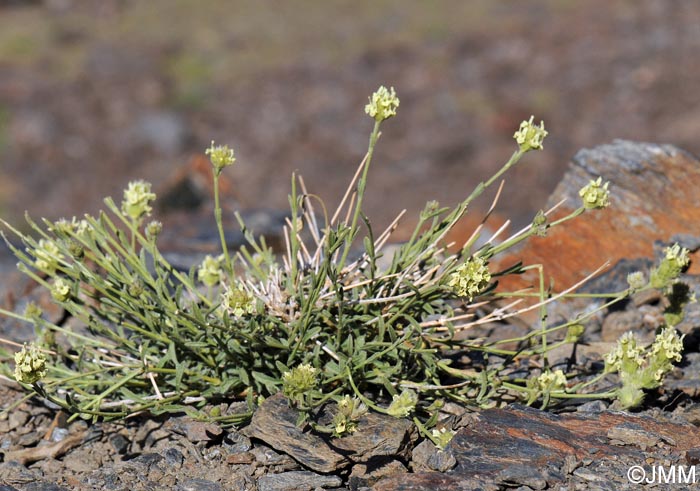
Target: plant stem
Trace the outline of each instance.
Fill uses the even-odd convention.
[[[219,190],[219,171],[215,169],[213,173],[214,185],[214,200],[215,210],[214,208],[215,219],[219,234],[225,262],[225,268],[229,278],[233,278],[233,270],[231,260],[229,254],[224,232],[222,218],[222,211],[220,203]]]
[[[369,140],[367,155],[362,175],[357,184],[357,199],[349,233],[349,239],[345,246],[343,253],[337,267],[338,271],[342,271],[344,265],[351,248],[357,228],[357,225],[361,211],[363,199],[367,181],[368,172],[371,162],[375,146],[379,136],[380,121],[375,121],[374,127]]]

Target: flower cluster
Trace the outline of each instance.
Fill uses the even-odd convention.
[[[487,287],[491,279],[491,275],[485,260],[478,256],[471,258],[457,268],[455,272],[451,274],[448,282],[448,286],[452,287],[459,296],[468,297],[470,301]]]
[[[352,433],[356,431],[358,422],[367,412],[367,406],[358,399],[345,395],[337,403],[337,411],[334,416],[332,422],[334,431],[332,435],[338,437]]]
[[[40,239],[34,252],[35,260],[34,264],[36,268],[48,274],[54,274],[59,264],[59,262],[63,257],[54,241],[44,239]]]
[[[74,216],[70,221],[64,218],[62,218],[53,223],[52,230],[58,234],[64,236],[76,235],[80,236],[90,229],[90,225],[88,221],[84,219],[78,220]]]
[[[288,372],[284,372],[282,377],[283,387],[282,392],[291,402],[301,402],[306,394],[311,390],[315,388],[318,382],[317,377],[318,370],[309,364],[302,364]]]
[[[56,278],[50,287],[50,291],[52,298],[59,302],[64,302],[70,298],[71,290],[71,285],[66,281],[62,278]]]
[[[519,129],[515,132],[514,137],[520,148],[521,152],[526,152],[532,150],[543,149],[543,139],[547,136],[548,132],[545,130],[543,121],[541,121],[539,126],[536,126],[533,121],[535,116],[531,116],[529,120],[521,122]]]
[[[431,432],[431,439],[436,446],[441,450],[444,450],[454,436],[455,432],[444,427],[438,429],[433,429]]]
[[[566,386],[566,377],[561,369],[553,371],[547,370],[538,376],[537,381],[539,388],[542,392],[549,392],[557,390],[563,390]]]
[[[631,332],[625,334],[618,341],[616,348],[605,356],[605,368],[607,372],[618,372],[622,385],[617,392],[617,396],[620,403],[624,408],[635,407],[643,402],[644,394],[643,389],[652,389],[660,386],[666,374],[672,370],[674,362],[680,362],[683,348],[683,336],[679,336],[675,329],[667,326],[658,333],[653,344],[649,348],[645,349],[637,345],[636,339]]]
[[[22,350],[16,353],[14,358],[16,366],[14,372],[14,376],[17,382],[28,384],[34,383],[43,378],[47,375],[46,356],[32,343],[29,348],[25,345]]]
[[[391,89],[381,86],[370,98],[368,103],[365,108],[365,112],[376,121],[380,122],[395,116],[400,102],[393,87]]]
[[[610,193],[608,189],[610,183],[608,182],[603,183],[601,176],[596,180],[592,180],[585,186],[579,190],[579,195],[582,199],[582,204],[585,209],[599,209],[607,207],[610,203],[609,198]]]
[[[224,168],[231,165],[235,162],[234,151],[226,145],[216,145],[213,139],[210,146],[204,153],[208,155],[213,166],[216,174],[218,176]]]
[[[241,317],[255,313],[256,309],[256,305],[255,298],[248,292],[240,286],[235,286],[232,288],[225,286],[221,296],[221,307],[222,311],[236,317]]]
[[[146,236],[150,241],[155,241],[163,229],[163,224],[159,221],[154,220],[150,222],[145,228]]]
[[[689,263],[689,250],[678,245],[677,243],[669,247],[664,250],[665,255],[658,267],[652,270],[650,277],[650,283],[653,288],[664,288],[676,282],[676,281],[684,269]]]
[[[627,278],[627,282],[631,291],[633,292],[637,291],[641,289],[647,285],[646,279],[644,275],[641,271],[637,271],[628,274]]]
[[[129,182],[127,189],[124,191],[122,205],[122,212],[135,221],[139,220],[145,216],[150,215],[152,208],[149,204],[156,199],[156,195],[151,192],[151,184],[142,180]]]
[[[210,255],[206,255],[198,269],[197,274],[198,280],[205,284],[207,287],[212,287],[221,283],[224,278],[223,263],[224,259],[223,255],[220,255],[216,258]]]
[[[568,343],[576,343],[580,341],[582,337],[585,332],[585,328],[582,324],[576,323],[569,326],[567,330],[565,341]]]
[[[400,395],[394,395],[391,403],[387,410],[387,413],[392,416],[399,418],[406,417],[414,410],[416,405],[418,402],[418,395],[413,391],[409,389],[404,389]]]

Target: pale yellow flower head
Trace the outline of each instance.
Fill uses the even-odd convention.
[[[470,301],[487,287],[491,279],[491,275],[485,260],[479,257],[472,257],[459,267],[449,278],[448,285],[452,287],[457,295],[464,297],[468,297]]]
[[[369,98],[369,102],[365,108],[365,112],[371,117],[380,122],[395,116],[400,102],[393,87],[390,89],[382,86]]]
[[[545,129],[543,121],[541,121],[539,126],[536,126],[533,121],[535,116],[531,116],[530,119],[521,123],[519,129],[515,132],[514,137],[522,152],[526,152],[532,150],[543,149],[543,142],[548,133]]]
[[[596,180],[592,180],[579,191],[579,195],[582,199],[582,204],[585,209],[598,209],[607,207],[610,203],[609,198],[610,193],[608,189],[609,182],[603,183],[601,176]]]
[[[217,175],[226,167],[234,164],[235,161],[234,150],[225,145],[216,145],[213,139],[210,146],[204,153],[208,155]]]
[[[28,347],[25,345],[14,357],[16,365],[14,373],[14,377],[19,383],[32,384],[45,377],[47,373],[46,358],[35,345],[32,344]]]
[[[124,192],[122,204],[122,212],[134,220],[138,220],[145,216],[150,215],[152,208],[149,204],[156,199],[156,195],[151,192],[151,184],[142,180],[129,182],[127,189]]]

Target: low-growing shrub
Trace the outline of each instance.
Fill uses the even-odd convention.
[[[14,379],[29,390],[82,417],[113,419],[144,411],[155,414],[180,411],[230,424],[244,423],[260,399],[281,391],[305,418],[320,405],[335,403],[333,425],[319,429],[340,436],[352,432],[367,408],[399,417],[412,416],[425,435],[442,447],[450,438],[444,431],[428,431],[445,399],[483,406],[518,400],[545,407],[555,400],[577,397],[619,397],[626,408],[641,403],[645,389],[657,387],[680,355],[681,340],[671,326],[661,331],[652,347],[643,349],[628,335],[605,360],[605,370],[572,383],[573,374],[550,366],[546,354],[555,347],[580,341],[586,317],[644,288],[670,288],[688,262],[687,251],[675,246],[647,281],[641,272],[630,276],[630,288],[609,294],[606,302],[578,318],[554,326],[546,323],[547,304],[570,294],[578,284],[556,294],[545,289],[542,266],[517,264],[495,270],[495,258],[522,241],[585,213],[609,206],[608,184],[596,179],[581,190],[581,206],[568,216],[550,222],[551,210],[539,212],[528,227],[501,239],[505,226],[486,239],[480,226],[464,244],[449,248],[444,239],[473,201],[530,151],[541,149],[547,132],[530,118],[515,132],[516,150],[504,166],[452,209],[431,201],[420,214],[412,236],[383,258],[401,215],[378,235],[361,209],[381,122],[395,115],[400,102],[393,89],[379,88],[365,109],[374,122],[368,150],[337,209],[331,214],[317,197],[308,192],[301,178],[292,177],[289,217],[284,228],[285,252],[278,256],[239,219],[248,245],[230,253],[224,238],[218,188],[219,175],[236,160],[230,148],[213,144],[207,151],[213,166],[215,214],[223,254],[209,257],[186,272],[175,269],[158,250],[161,223],[148,220],[155,195],[145,181],[130,182],[120,207],[110,198],[104,200],[107,210],[96,216],[29,223],[35,235],[26,235],[3,222],[24,246],[9,245],[20,261],[19,268],[49,291],[52,298],[76,320],[69,325],[50,323],[34,303],[24,313],[2,312],[35,325],[38,339],[15,355]],[[465,330],[539,308],[541,322],[522,338],[493,342],[469,337]],[[496,290],[499,277],[535,270],[541,279],[535,289],[510,293]],[[621,372],[621,388],[593,395],[588,389],[609,372]],[[215,403],[233,399],[247,399],[247,410],[231,413],[210,409]],[[508,369],[518,359],[537,358],[525,374]],[[472,354],[472,366],[459,366],[455,353]],[[518,351],[504,349],[503,344],[520,341]],[[547,341],[556,332],[562,333],[555,342]],[[520,304],[528,295],[536,301]]]

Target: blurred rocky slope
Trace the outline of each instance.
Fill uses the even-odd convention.
[[[512,133],[520,121],[532,114],[545,120],[550,133],[543,152],[532,154],[509,176],[501,212],[521,224],[531,218],[563,175],[565,164],[576,150],[621,138],[673,143],[694,153],[699,153],[700,105],[697,95],[700,73],[694,58],[700,45],[700,3],[620,0],[504,2],[447,0],[437,7],[420,1],[303,2],[209,2],[101,0],[0,1],[0,215],[19,222],[24,210],[51,218],[96,211],[104,195],[119,196],[129,179],[146,178],[160,190],[176,170],[215,139],[237,148],[238,166],[230,172],[236,184],[227,199],[228,206],[285,208],[291,171],[298,170],[305,175],[309,189],[334,204],[365,150],[371,123],[362,110],[368,95],[380,84],[394,85],[402,99],[399,116],[385,125],[366,201],[368,213],[381,227],[404,207],[417,212],[428,199],[453,204],[502,163],[513,151]]]

